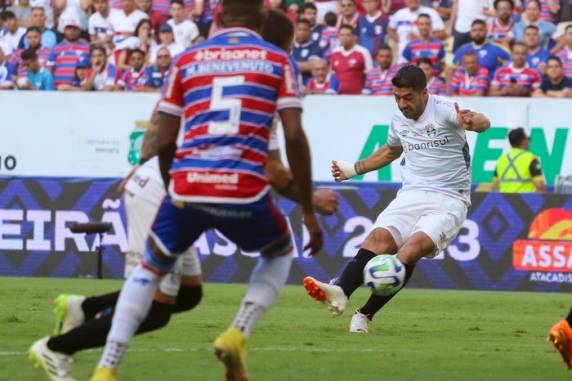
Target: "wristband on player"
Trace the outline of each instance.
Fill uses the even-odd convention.
[[[358,174],[356,170],[356,164],[348,162],[342,161],[336,161],[336,163],[341,172],[349,179],[357,175]]]

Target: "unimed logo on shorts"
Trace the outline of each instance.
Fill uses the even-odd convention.
[[[530,227],[527,240],[518,240],[513,243],[513,267],[518,270],[537,271],[572,272],[572,213],[566,209],[562,208],[552,208],[544,211],[537,216],[533,221]]]

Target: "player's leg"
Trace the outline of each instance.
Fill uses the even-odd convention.
[[[245,363],[246,355],[246,342],[258,321],[273,304],[287,280],[293,257],[293,249],[292,240],[284,216],[278,211],[268,197],[248,207],[253,216],[245,221],[238,220],[226,221],[216,227],[245,251],[259,251],[261,255],[256,266],[251,275],[247,292],[230,327],[216,339],[214,346],[216,355],[226,365],[226,380],[241,381],[248,379]]]
[[[410,211],[410,205],[414,198],[406,193],[400,193],[378,217],[362,246],[354,258],[347,263],[339,277],[331,284],[323,283],[311,277],[304,278],[304,285],[309,295],[317,301],[325,302],[334,314],[339,315],[345,310],[348,299],[356,289],[363,284],[363,269],[369,260],[377,255],[395,253],[402,244],[410,232],[416,220],[415,214]]]
[[[572,308],[571,308],[566,318],[557,322],[550,330],[548,335],[548,339],[560,353],[562,359],[568,368],[571,369],[572,365]]]
[[[188,206],[175,206],[169,197],[166,197],[159,210],[146,246],[144,259],[135,269],[122,288],[112,321],[111,329],[107,338],[105,348],[94,377],[95,380],[100,375],[115,374],[121,360],[134,334],[146,316],[151,306],[154,294],[163,275],[169,272],[175,263],[176,256],[186,251],[205,229],[208,217],[203,215],[197,210]]]

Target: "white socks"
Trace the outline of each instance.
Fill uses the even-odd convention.
[[[264,258],[260,258],[256,267],[253,271],[250,280],[249,288],[245,296],[242,301],[240,308],[232,324],[235,327],[240,330],[248,337],[251,333],[256,323],[263,314],[273,303],[286,282],[288,278],[293,257],[292,252],[287,255],[270,259]]]
[[[107,337],[106,345],[98,366],[108,368],[117,368],[122,357],[139,326],[148,314],[156,290],[161,277],[139,264],[133,271],[131,275],[126,281],[122,289],[117,303],[115,309],[111,329]]]

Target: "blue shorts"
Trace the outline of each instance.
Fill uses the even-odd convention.
[[[292,242],[286,219],[273,204],[270,196],[266,195],[259,201],[249,204],[217,204],[195,203],[174,203],[170,196],[166,196],[160,207],[150,233],[153,240],[164,253],[171,256],[175,256],[184,252],[207,230],[216,229],[233,242],[242,250],[250,252],[260,252],[263,257],[275,257],[287,254],[292,248]]]

